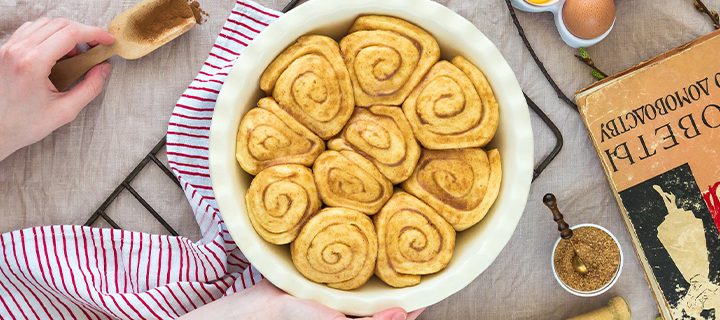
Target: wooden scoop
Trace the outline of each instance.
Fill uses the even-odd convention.
[[[197,22],[193,8],[184,0],[145,0],[115,17],[109,25],[109,31],[117,40],[110,46],[99,45],[81,54],[58,62],[52,69],[49,78],[59,91],[64,91],[79,79],[94,66],[116,55],[129,60],[137,59],[146,55],[191,29]]]

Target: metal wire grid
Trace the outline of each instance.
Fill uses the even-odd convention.
[[[132,182],[145,168],[148,164],[152,163],[157,166],[180,188],[180,184],[172,172],[157,156],[166,145],[166,137],[163,137],[147,154],[115,189],[91,215],[86,222],[85,226],[91,226],[100,219],[104,220],[113,228],[122,229],[106,212],[108,208],[118,197],[124,191],[128,191],[172,236],[178,236],[177,231],[169,225],[165,219],[133,188]],[[540,175],[559,153],[563,145],[563,137],[558,128],[541,108],[529,97],[525,94],[526,100],[530,109],[538,115],[543,122],[551,131],[557,140],[553,149],[539,163],[535,168],[533,174],[533,181]],[[572,106],[574,105],[569,98],[563,94],[547,72],[528,41],[511,5],[509,0],[506,0],[511,16],[521,38],[548,81],[561,99]],[[300,0],[292,0],[283,8],[282,12],[287,12],[296,6]]]
[[[131,183],[147,165],[151,162],[156,165],[180,188],[180,184],[168,167],[159,160],[157,154],[164,148],[166,141],[166,137],[163,137],[137,165],[94,212],[85,223],[86,226],[90,226],[96,222],[98,218],[101,218],[114,228],[118,229],[122,228],[106,213],[107,209],[120,194],[125,190],[129,192],[171,235],[175,236],[179,235],[154,208],[132,187]]]

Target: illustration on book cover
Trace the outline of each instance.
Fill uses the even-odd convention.
[[[716,312],[720,312],[720,238],[715,222],[699,189],[689,166],[685,164],[620,192],[620,196],[629,216],[646,257],[655,272],[655,277],[668,303],[674,319],[716,319]]]

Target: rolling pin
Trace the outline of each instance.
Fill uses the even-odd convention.
[[[631,320],[631,313],[629,308],[625,300],[621,297],[615,297],[610,300],[606,306],[589,312],[587,313],[570,318],[568,320]]]

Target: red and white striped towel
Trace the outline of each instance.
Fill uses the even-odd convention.
[[[210,123],[217,95],[233,63],[250,41],[281,13],[246,0],[238,0],[211,50],[209,56],[198,75],[178,101],[170,119],[167,135],[167,151],[170,167],[179,180],[191,205],[204,238],[195,243],[186,238],[79,226],[52,226],[32,228],[1,234],[0,242],[0,319],[72,319],[83,318],[160,319],[175,318],[211,301],[251,286],[263,278],[246,260],[231,238],[218,211],[210,182],[208,164],[208,140]]]

